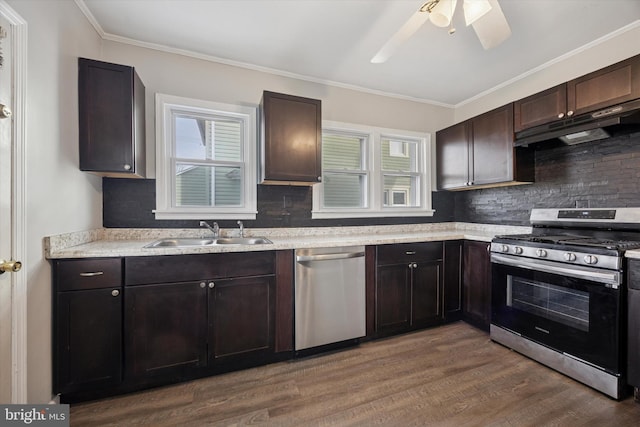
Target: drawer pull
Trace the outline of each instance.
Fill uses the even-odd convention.
[[[80,273],[80,276],[83,277],[89,277],[100,276],[104,274],[104,272],[100,271],[96,271],[98,272],[86,272]]]
[[[416,251],[406,251],[405,254],[408,255],[415,255],[416,253]]]
[[[119,290],[112,290],[111,294],[114,298],[115,297],[119,296],[120,292]]]

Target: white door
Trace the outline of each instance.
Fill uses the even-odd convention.
[[[16,52],[14,41],[21,39],[22,34],[16,39],[16,19],[20,18],[7,6],[5,2],[0,2],[0,9],[0,403],[26,403],[25,345],[26,291],[26,281],[18,276],[21,265],[14,257],[23,255],[22,243],[24,228],[24,221],[16,216],[23,216],[22,209],[16,209],[16,200],[22,207],[22,198],[17,196],[23,189],[23,167],[16,167],[23,161],[22,141],[24,117],[16,120],[12,112],[17,103],[16,98],[16,89],[22,93],[23,81],[22,75],[17,75],[24,71],[23,67],[15,67],[24,60],[15,56]],[[17,110],[23,111],[20,105]]]

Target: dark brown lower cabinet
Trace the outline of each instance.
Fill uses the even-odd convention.
[[[198,282],[174,283],[126,287],[125,322],[125,360],[128,376],[132,378],[145,378],[151,376],[184,376],[195,368],[207,366],[207,284],[203,281]]]
[[[489,247],[490,243],[475,241],[465,241],[463,247],[463,319],[469,323],[482,329],[488,331],[490,326],[491,306],[491,269]]]
[[[376,311],[376,330],[378,334],[399,332],[409,329],[410,325],[411,289],[411,285],[409,273],[409,268],[404,264],[399,265],[381,266],[377,268]]]
[[[377,245],[376,264],[375,297],[375,332],[377,336],[384,336],[432,325],[442,321],[442,306],[443,266],[442,261],[443,249],[442,242]]]
[[[99,389],[119,384],[122,379],[122,298],[119,288],[99,289],[61,292],[57,293],[56,309],[57,317],[54,323],[54,391],[58,393],[71,393],[91,389]]]
[[[442,316],[441,294],[442,292],[442,260],[435,260],[433,261],[420,261],[411,271],[413,278],[411,317],[412,326],[417,328],[429,325],[439,321]]]
[[[232,358],[234,362],[241,357],[254,357],[267,356],[274,352],[275,321],[275,283],[274,276],[255,277],[214,281],[214,288],[209,289],[208,299],[209,303],[209,341],[210,345],[209,354],[211,363],[219,363]]]
[[[61,395],[62,402],[75,402],[138,390],[144,388],[286,359],[293,353],[293,251],[266,251],[264,252],[157,256],[53,261],[54,297],[53,362],[54,377],[53,392]]]
[[[169,284],[134,286],[127,288],[125,337],[126,341],[125,361],[131,378],[147,378],[158,375],[168,379],[193,376],[195,371],[213,367],[217,363],[238,363],[240,358],[267,356],[273,353],[275,329],[275,281],[273,275],[265,276]]]
[[[89,390],[102,390],[119,385],[123,379],[122,364],[122,311],[123,307],[122,282],[122,259],[118,258],[57,260],[52,262],[54,291],[53,302],[53,394],[82,393]]]
[[[462,316],[462,283],[463,279],[462,268],[462,259],[463,245],[464,241],[460,240],[444,241],[444,316],[446,321],[451,321],[460,320]]]

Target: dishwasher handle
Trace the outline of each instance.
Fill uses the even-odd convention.
[[[310,255],[300,255],[296,256],[296,261],[299,262],[325,261],[346,259],[362,257],[366,254],[362,251],[357,252],[339,253],[326,254]]]

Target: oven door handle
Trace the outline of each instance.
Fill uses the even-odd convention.
[[[593,268],[565,267],[545,261],[532,259],[522,260],[522,258],[515,258],[499,254],[491,253],[491,262],[519,268],[555,274],[560,274],[574,278],[583,279],[604,284],[613,289],[618,289],[621,283],[621,277],[619,272],[615,271],[611,271],[603,272]]]

